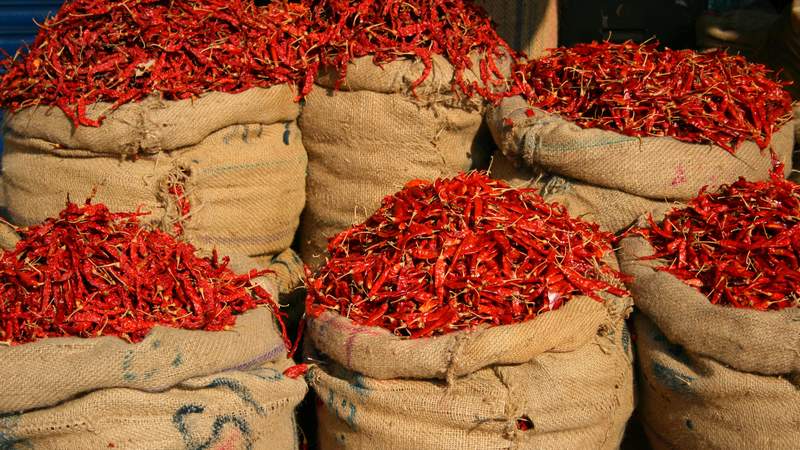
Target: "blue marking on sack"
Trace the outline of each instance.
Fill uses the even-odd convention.
[[[676,371],[671,368],[654,361],[651,365],[652,371],[658,382],[663,385],[671,391],[686,394],[692,393],[691,383],[695,381],[696,378]]]
[[[283,135],[283,143],[288,146],[290,142],[290,124],[288,121],[285,125],[285,129]]]
[[[127,350],[124,355],[122,360],[123,378],[126,381],[131,382],[137,378],[136,374],[131,370],[133,365],[134,353],[132,350]]]
[[[621,340],[624,352],[627,354],[629,354],[630,345],[631,341],[631,335],[629,329],[627,325],[624,325],[622,329],[622,333]]]
[[[10,432],[16,427],[22,414],[14,411],[13,413],[0,414],[0,436],[0,450],[19,450],[22,448],[33,449],[33,445],[29,439],[23,439],[14,437]]]
[[[356,405],[344,398],[341,399],[341,403],[337,401],[334,392],[330,390],[327,401],[328,409],[332,412],[341,420],[345,422],[355,431],[357,431],[356,420],[356,416],[357,410]]]
[[[369,396],[370,390],[366,385],[364,376],[360,374],[355,374],[353,378],[353,382],[351,384],[352,389],[361,396]]]
[[[242,435],[247,450],[252,450],[253,446],[252,437],[252,431],[248,422],[244,419],[232,414],[217,416],[212,425],[210,438],[204,442],[196,442],[186,423],[186,417],[191,414],[201,414],[205,412],[204,406],[193,404],[186,404],[178,409],[173,416],[172,420],[174,425],[181,435],[187,449],[194,450],[207,450],[213,448],[216,443],[220,440],[225,425],[229,424],[233,424],[238,428]]]
[[[260,368],[252,372],[255,376],[265,381],[269,381],[273,382],[280,381],[284,379],[284,375],[280,372],[274,369],[270,368]],[[261,374],[258,372],[265,372],[265,374]]]
[[[6,433],[0,431],[0,450],[18,450],[22,447],[19,446],[24,446],[24,448],[33,449],[32,443],[27,439],[22,439],[16,438]]]
[[[666,336],[658,330],[658,328],[654,327],[652,338],[655,342],[660,344],[666,352],[677,360],[686,365],[690,365],[691,363],[683,347],[668,340]]]
[[[251,406],[258,414],[263,416],[266,413],[264,409],[254,398],[251,391],[241,383],[235,380],[227,378],[216,378],[209,383],[206,387],[212,388],[223,387],[230,390],[239,397],[242,401]]]
[[[183,356],[182,354],[179,350],[172,362],[172,367],[176,368],[182,365],[183,363]]]

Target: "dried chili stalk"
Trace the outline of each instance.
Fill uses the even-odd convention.
[[[639,44],[629,42],[618,44],[593,42],[572,47],[552,49],[548,56],[527,63],[516,70],[515,76],[518,87],[533,106],[558,114],[584,128],[598,128],[617,131],[630,136],[669,136],[689,143],[713,143],[733,153],[745,140],[755,141],[761,149],[768,148],[773,132],[791,119],[791,95],[783,89],[786,83],[775,81],[765,66],[748,62],[744,57],[729,55],[720,50],[704,53],[687,50],[657,50],[658,42]]]
[[[85,337],[116,336],[132,342],[141,341],[155,325],[188,329],[214,331],[228,329],[234,325],[237,315],[261,305],[269,305],[283,329],[282,314],[270,294],[262,287],[253,283],[253,279],[267,272],[254,270],[239,276],[227,268],[228,258],[219,260],[215,252],[211,258],[198,257],[192,244],[179,241],[161,231],[142,228],[137,220],[142,213],[111,213],[105,205],[88,203],[82,206],[70,203],[56,218],[48,219],[39,225],[17,229],[22,238],[13,251],[5,251],[0,258],[0,343],[20,344],[48,337],[71,336]]]
[[[44,22],[29,52],[21,52],[0,62],[5,71],[0,80],[0,107],[12,111],[35,105],[57,105],[78,125],[98,126],[102,120],[89,118],[86,113],[86,106],[98,102],[111,102],[114,108],[154,94],[168,100],[192,98],[209,91],[236,93],[255,87],[265,87],[286,83],[299,85],[302,95],[310,91],[319,62],[312,54],[317,41],[310,33],[311,17],[307,7],[279,0],[263,8],[257,8],[251,0],[68,0],[56,15]]]
[[[409,182],[398,194],[385,198],[379,210],[363,223],[341,233],[329,241],[330,258],[316,276],[308,275],[307,313],[314,317],[326,311],[335,311],[359,324],[384,327],[399,335],[414,337],[431,336],[482,325],[497,325],[521,322],[558,308],[574,295],[585,295],[601,301],[601,292],[623,297],[628,294],[618,283],[621,275],[600,259],[611,253],[612,234],[599,231],[598,225],[569,217],[563,206],[546,203],[533,189],[515,189],[478,171],[447,179]]]
[[[410,85],[413,90],[429,77],[432,69],[432,55],[443,55],[454,67],[453,91],[471,96],[478,95],[495,102],[508,94],[511,87],[509,76],[501,71],[498,64],[503,58],[515,58],[516,54],[496,32],[486,12],[471,0],[303,0],[318,20],[317,24],[322,46],[321,57],[324,64],[337,69],[342,79],[346,75],[348,63],[357,57],[372,56],[374,63],[380,65],[402,58],[417,58],[425,64],[424,73]],[[464,76],[465,70],[472,70],[480,75],[482,83],[467,81]],[[475,63],[470,57],[474,55],[480,55]]]
[[[672,274],[708,297],[711,303],[724,306],[762,310],[776,310],[800,306],[800,185],[782,178],[783,168],[779,166],[771,181],[750,182],[742,179],[713,193],[703,191],[684,208],[671,210],[659,226],[650,217],[650,227],[631,231],[647,238],[655,248],[655,254],[647,259],[665,259],[667,264],[656,269]]]

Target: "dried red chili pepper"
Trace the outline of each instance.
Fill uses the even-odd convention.
[[[348,63],[357,57],[372,56],[375,64],[380,65],[402,58],[415,58],[424,62],[425,68],[420,77],[412,82],[411,91],[415,89],[430,75],[432,68],[432,55],[443,55],[454,67],[453,91],[471,96],[478,95],[493,102],[509,94],[511,83],[508,76],[500,71],[498,64],[503,58],[516,58],[516,54],[496,32],[486,12],[470,0],[303,0],[318,20],[315,27],[322,38],[321,58],[323,63],[337,70],[342,79],[346,75]],[[471,70],[480,75],[482,85],[466,80],[464,76],[466,70]],[[481,56],[474,61],[470,57],[477,54]]]
[[[669,136],[690,143],[713,143],[733,153],[740,144],[747,140],[755,141],[762,149],[768,146],[773,133],[791,118],[791,95],[783,89],[786,83],[773,80],[770,71],[763,65],[750,63],[743,56],[729,55],[721,50],[704,53],[687,50],[658,50],[658,42],[639,44],[631,42],[619,44],[593,42],[566,48],[551,49],[549,55],[522,65],[515,72],[517,87],[533,106],[558,114],[582,127],[607,129],[633,136]]]
[[[305,375],[310,367],[307,364],[303,363],[301,364],[295,365],[288,368],[283,372],[283,375],[289,378],[295,379]]]
[[[401,191],[384,199],[381,208],[362,224],[354,226],[331,239],[328,246],[330,257],[316,276],[308,275],[307,313],[314,317],[328,310],[335,311],[359,324],[384,327],[399,335],[414,337],[432,336],[483,324],[498,325],[520,322],[557,308],[576,295],[585,295],[601,301],[601,292],[623,297],[628,293],[618,284],[622,275],[600,260],[611,252],[612,234],[599,231],[598,226],[569,216],[562,205],[546,203],[533,189],[513,189],[501,181],[490,179],[485,173],[474,172],[432,182],[412,181]]]
[[[800,306],[800,185],[782,178],[783,167],[779,164],[771,181],[750,182],[742,179],[713,193],[703,191],[684,208],[671,210],[659,226],[650,218],[650,227],[631,230],[649,239],[656,251],[650,259],[660,258],[666,260],[668,264],[657,269],[672,274],[708,297],[711,302],[718,305],[761,310],[776,310]]]
[[[254,87],[265,87],[286,83],[298,85],[303,96],[311,89],[318,65],[314,50],[319,43],[309,28],[312,22],[309,10],[303,6],[285,1],[275,1],[263,8],[257,8],[251,0],[68,0],[55,16],[45,21],[29,52],[20,52],[0,63],[5,72],[0,79],[0,107],[12,111],[35,105],[57,105],[78,125],[98,126],[103,118],[91,119],[86,114],[86,106],[98,102],[111,102],[113,108],[154,94],[168,100],[192,98],[209,91],[236,93]]]
[[[155,325],[211,331],[227,329],[234,325],[237,315],[260,305],[269,305],[283,330],[282,314],[268,291],[251,281],[269,271],[254,271],[238,276],[227,267],[228,258],[219,259],[215,251],[210,258],[197,256],[194,247],[161,231],[142,228],[137,220],[144,213],[111,213],[105,205],[87,203],[81,207],[70,202],[57,218],[48,219],[39,225],[18,229],[21,239],[13,251],[4,251],[0,257],[0,343],[19,344],[47,337],[70,336],[88,337],[117,336],[132,342],[141,341]],[[287,348],[292,348],[283,329]]]

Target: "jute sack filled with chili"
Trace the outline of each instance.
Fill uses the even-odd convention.
[[[513,187],[525,187],[535,189],[546,201],[559,203],[565,205],[570,213],[587,221],[599,223],[602,228],[608,230],[622,230],[630,225],[632,218],[637,217],[644,211],[651,211],[655,214],[663,213],[672,207],[674,202],[659,201],[628,195],[620,191],[578,182],[531,167],[518,158],[509,157],[500,152],[493,154],[490,172],[492,178],[504,181]],[[598,210],[596,205],[603,205],[604,210]],[[605,210],[614,214],[602,214]]]
[[[169,448],[298,448],[294,411],[308,390],[304,380],[287,378],[282,373],[294,364],[287,356],[287,343],[275,319],[277,288],[253,268],[256,262],[242,257],[230,262],[196,256],[192,247],[159,231],[141,227],[136,214],[111,213],[101,204],[71,205],[56,217],[36,226],[20,229],[15,246],[0,256],[0,376],[4,382],[0,403],[0,443],[9,448],[63,449],[74,448],[164,449]]]
[[[716,194],[703,193],[684,210],[672,210],[663,222],[640,230],[622,240],[620,258],[622,271],[634,277],[630,287],[640,314],[635,321],[639,370],[641,376],[640,417],[655,449],[794,449],[800,439],[800,356],[800,309],[798,301],[798,213],[800,209],[800,186],[783,180],[772,182],[747,182],[742,180]]]
[[[301,258],[315,268],[323,263],[327,238],[368,217],[379,205],[383,197],[397,191],[409,179],[448,176],[473,168],[485,168],[489,158],[482,143],[491,138],[481,130],[482,115],[488,98],[495,99],[509,84],[511,50],[492,28],[489,18],[472,3],[460,0],[434,6],[420,1],[392,1],[309,0],[314,12],[328,27],[329,41],[322,58],[325,65],[316,82],[318,86],[306,97],[299,123],[309,158],[306,208],[303,214],[299,239]],[[395,26],[402,29],[400,36],[390,30]]]
[[[701,54],[690,51],[656,50],[656,44],[627,44],[594,43],[553,50],[551,55],[519,67],[514,75],[524,96],[507,98],[489,113],[489,122],[496,140],[504,153],[544,172],[564,178],[575,193],[565,192],[562,200],[573,215],[586,216],[611,232],[630,226],[642,214],[664,202],[684,202],[693,197],[703,185],[713,187],[732,182],[742,175],[755,181],[768,178],[773,150],[786,165],[786,175],[790,172],[794,138],[791,123],[791,98],[781,83],[771,80],[765,67],[719,52]]]
[[[260,53],[294,40],[291,29],[271,22],[278,19],[301,21],[292,10],[257,10],[250,0],[156,2],[140,0],[122,3],[104,0],[74,0],[66,3],[55,17],[45,22],[30,52],[5,61],[6,73],[0,79],[0,104],[6,109],[3,163],[3,187],[10,217],[17,225],[31,225],[57,213],[67,197],[84,198],[94,192],[94,198],[116,210],[133,210],[140,206],[153,213],[148,219],[165,230],[174,231],[200,248],[256,257],[268,262],[279,254],[282,262],[298,259],[289,251],[304,204],[307,158],[296,122],[301,107],[296,103],[300,73]],[[282,291],[300,282],[299,263],[292,274],[280,272]]]
[[[307,379],[317,393],[320,449],[558,448],[563,449],[617,449],[633,405],[632,354],[624,320],[631,306],[625,290],[619,288],[614,263],[605,263],[603,257],[611,254],[610,235],[598,231],[595,225],[569,218],[561,206],[545,204],[533,190],[516,190],[477,172],[431,183],[416,181],[389,198],[372,217],[335,237],[329,246],[330,260],[308,282],[308,334],[318,365],[311,368]]]

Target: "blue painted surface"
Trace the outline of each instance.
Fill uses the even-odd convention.
[[[47,17],[55,14],[62,3],[62,0],[0,0],[0,48],[12,56],[22,45],[32,43],[38,30],[36,22],[41,23]],[[0,140],[0,154],[2,154],[2,140]]]

